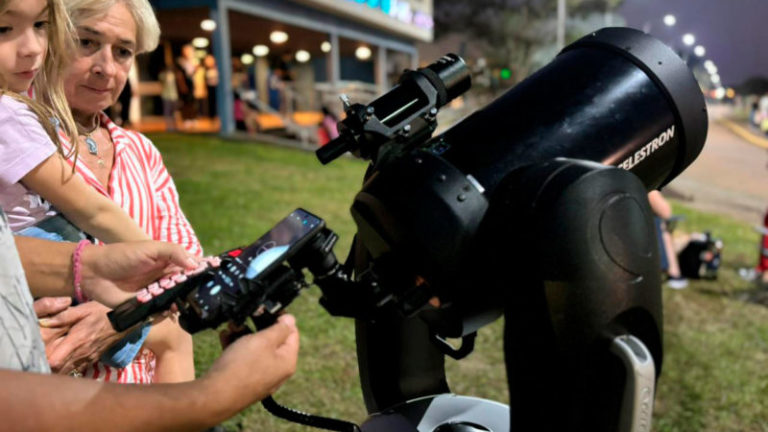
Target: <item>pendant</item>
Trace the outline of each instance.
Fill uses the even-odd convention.
[[[102,159],[104,158],[99,157],[98,161],[97,162],[99,166],[99,167],[103,168],[105,164],[104,160]]]
[[[90,136],[86,136],[85,141],[86,144],[88,148],[89,153],[93,155],[98,155],[98,147],[96,141]]]

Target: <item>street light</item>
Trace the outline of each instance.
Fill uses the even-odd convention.
[[[698,57],[703,57],[706,53],[706,49],[701,45],[697,45],[694,49],[694,54]]]
[[[695,42],[695,37],[694,35],[690,33],[686,33],[682,38],[683,43],[688,46],[692,46]]]
[[[662,20],[667,27],[673,27],[676,23],[676,19],[675,15],[671,14],[666,14]],[[643,27],[643,31],[648,34],[649,34],[653,26],[653,21],[646,21]]]
[[[724,98],[726,94],[726,90],[722,87],[718,87],[715,91],[715,97],[719,100]]]

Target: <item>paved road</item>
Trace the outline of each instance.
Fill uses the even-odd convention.
[[[717,121],[728,112],[724,108],[712,107],[710,111],[710,121],[707,141],[701,155],[687,170],[664,189],[666,195],[684,201],[686,205],[705,211],[727,215],[752,224],[762,224],[763,216],[768,205],[768,151],[753,144],[739,136]]]

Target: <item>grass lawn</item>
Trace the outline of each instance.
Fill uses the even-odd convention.
[[[656,401],[654,431],[768,432],[768,306],[768,294],[739,279],[737,269],[755,264],[758,236],[748,225],[731,219],[697,212],[674,203],[676,213],[687,216],[678,229],[688,231],[709,230],[725,241],[724,260],[718,281],[694,281],[685,291],[664,290],[665,336],[665,358]],[[179,189],[182,205],[209,255],[253,241],[296,207],[303,207],[321,216],[342,238],[335,251],[342,260],[345,256],[355,229],[348,209],[360,184],[366,164],[346,157],[322,168],[312,153],[266,145],[223,140],[205,136],[160,135],[151,137],[159,147]],[[318,289],[313,287],[294,302],[290,309],[299,319],[302,346],[298,373],[277,393],[276,399],[287,406],[327,416],[362,421],[366,415],[359,386],[352,321],[330,317],[317,303]],[[447,359],[448,379],[454,392],[507,402],[505,371],[503,364],[501,322],[481,329],[475,353],[460,362]],[[224,424],[228,430],[265,431],[310,430],[274,418],[258,405]],[[205,371],[221,351],[214,331],[195,334],[195,351],[198,374]]]

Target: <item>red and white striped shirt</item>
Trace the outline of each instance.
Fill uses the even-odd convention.
[[[76,170],[84,180],[102,194],[110,198],[126,211],[153,240],[175,243],[181,245],[191,254],[202,256],[203,251],[195,233],[180,207],[178,195],[175,185],[164,164],[160,153],[151,141],[138,132],[126,130],[113,123],[105,114],[101,112],[100,117],[101,126],[107,129],[114,145],[114,163],[111,170],[108,188],[101,184],[93,172],[80,160],[76,165]],[[119,370],[98,362],[91,365],[84,373],[85,377],[106,381],[124,383],[149,383],[153,381],[155,360],[154,353],[143,348],[131,365]],[[63,149],[69,153],[71,144],[64,135],[60,135]],[[69,163],[74,163],[71,157]]]
[[[169,242],[181,245],[191,254],[202,257],[202,248],[195,233],[180,207],[177,189],[162,160],[161,154],[151,141],[138,132],[126,130],[113,123],[105,114],[101,112],[100,117],[101,125],[107,129],[114,144],[114,162],[109,178],[108,188],[101,184],[93,172],[82,162],[77,163],[76,170],[89,184],[102,194],[110,198],[126,211],[153,240]],[[65,152],[69,152],[71,145],[65,136],[60,136]]]

